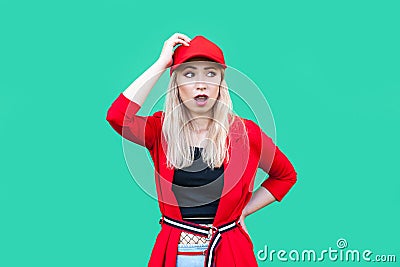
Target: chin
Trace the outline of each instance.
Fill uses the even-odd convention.
[[[191,112],[195,112],[197,114],[205,114],[209,113],[212,109],[212,105],[211,107],[195,107],[191,109],[189,109]]]

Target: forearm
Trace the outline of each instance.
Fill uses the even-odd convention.
[[[270,204],[275,201],[276,201],[275,197],[264,187],[260,185],[260,188],[254,192],[251,198],[248,203],[245,207],[243,211],[243,216],[247,216]]]
[[[142,74],[131,84],[129,86],[123,93],[124,96],[130,100],[135,102],[141,106],[142,106],[151,90],[154,86],[165,70],[165,66],[157,60],[153,65],[152,65]]]
[[[157,119],[153,116],[144,116],[136,115],[145,101],[149,93],[165,69],[159,61],[156,61],[123,92],[119,94],[116,100],[111,105],[107,113],[106,119],[117,132],[126,139],[149,149],[153,147],[157,134],[157,128],[154,126]]]

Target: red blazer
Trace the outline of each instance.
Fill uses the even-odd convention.
[[[224,184],[222,194],[214,221],[215,227],[239,218],[244,208],[252,196],[255,175],[258,167],[270,175],[261,185],[265,188],[280,202],[297,180],[297,174],[289,160],[260,128],[257,124],[250,120],[235,116],[235,122],[230,128],[228,137],[231,142],[229,149],[230,161],[224,160]],[[135,102],[131,101],[121,93],[109,108],[106,119],[117,132],[125,138],[148,149],[155,165],[155,180],[157,191],[159,207],[162,214],[178,220],[182,220],[181,213],[174,194],[171,190],[174,170],[166,168],[166,141],[161,133],[164,111],[157,111],[151,116],[140,116],[136,114],[141,106]],[[253,250],[253,244],[251,238],[240,225],[229,231],[222,233],[222,237],[214,256],[216,267],[234,266],[241,267],[249,267],[258,266]],[[182,230],[162,223],[161,228],[154,245],[148,266],[153,267],[176,267],[177,248]]]

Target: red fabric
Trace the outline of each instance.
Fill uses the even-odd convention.
[[[271,138],[266,135],[256,123],[247,119],[236,117],[235,122],[230,129],[228,138],[231,142],[229,149],[230,161],[224,160],[224,185],[219,205],[214,221],[214,225],[218,226],[237,219],[250,199],[252,194],[257,167],[263,170],[270,176],[261,184],[280,202],[297,180],[297,174],[291,163],[273,142]],[[174,170],[166,168],[166,142],[161,132],[163,112],[159,110],[150,116],[140,116],[136,114],[140,108],[140,105],[128,99],[121,93],[109,108],[106,119],[115,130],[125,138],[148,149],[154,163],[155,171],[155,181],[157,190],[159,207],[162,214],[178,220],[183,220],[174,194],[171,190]],[[221,234],[222,238],[216,250],[215,259],[216,267],[234,266],[241,267],[251,267],[258,266],[253,250],[253,244],[251,238],[241,226]],[[152,267],[176,267],[177,248],[182,230],[170,226],[166,224],[161,224],[161,229],[156,239],[148,265]]]

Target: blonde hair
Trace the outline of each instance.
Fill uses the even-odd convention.
[[[186,106],[180,100],[177,82],[177,71],[175,70],[171,75],[166,96],[165,107],[165,115],[162,127],[162,132],[167,142],[167,167],[172,168],[174,167],[180,169],[192,165],[194,158],[194,149],[189,145],[194,143],[191,130],[195,129],[189,112]],[[202,157],[204,162],[212,169],[215,167],[221,167],[225,158],[229,161],[229,155],[228,150],[231,141],[228,137],[229,130],[234,121],[235,115],[232,109],[232,103],[224,77],[225,71],[221,66],[221,74],[220,93],[212,109],[212,118],[208,132],[207,141],[202,151]]]

